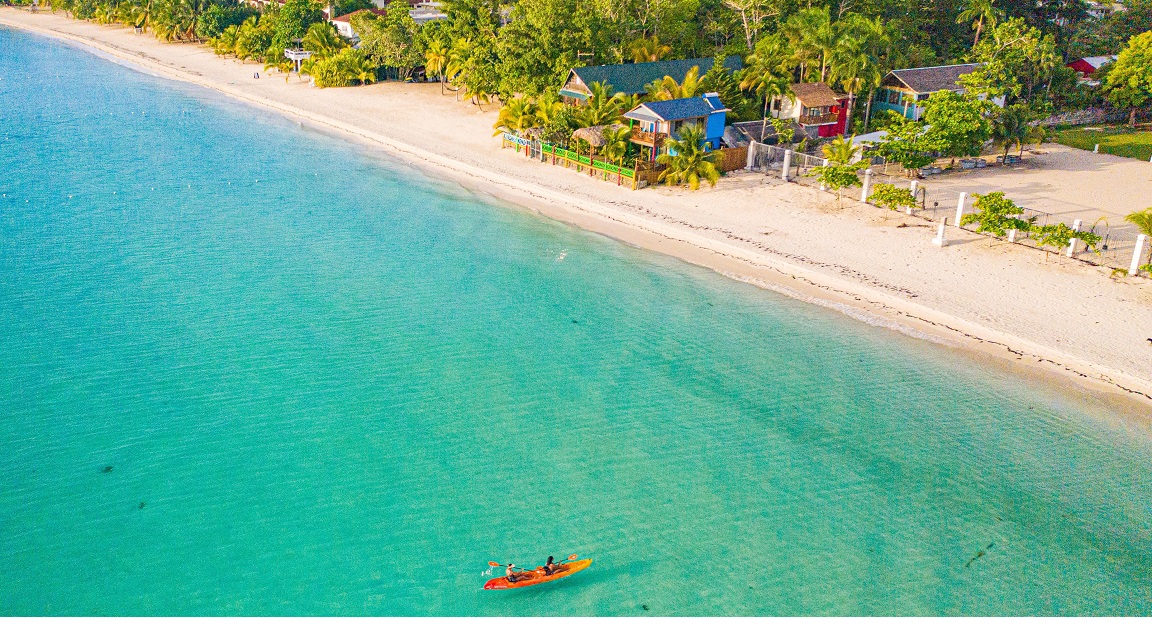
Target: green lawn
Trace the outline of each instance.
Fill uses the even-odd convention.
[[[1147,161],[1152,155],[1152,131],[1136,131],[1127,127],[1113,127],[1095,126],[1104,130],[1098,131],[1086,130],[1086,127],[1077,127],[1055,130],[1055,141],[1061,144],[1091,151],[1096,143],[1100,143],[1100,152]]]

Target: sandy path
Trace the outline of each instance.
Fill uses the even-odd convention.
[[[127,29],[74,21],[63,16],[0,8],[0,23],[77,40],[162,75],[203,85],[378,145],[429,170],[446,173],[459,182],[597,232],[681,258],[745,280],[916,335],[927,335],[1042,375],[1055,371],[1094,390],[1116,392],[1148,402],[1152,397],[1152,281],[1147,278],[1110,281],[1107,270],[950,229],[951,244],[942,251],[928,242],[935,232],[923,221],[851,203],[838,210],[834,196],[755,174],[736,175],[698,192],[664,188],[632,191],[514,155],[490,135],[494,114],[440,95],[440,86],[393,83],[343,89],[315,89],[297,80],[264,73],[259,65],[219,58],[205,47],[162,43]]]

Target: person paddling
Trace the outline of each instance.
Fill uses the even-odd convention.
[[[543,567],[543,569],[546,575],[552,575],[559,572],[565,569],[560,565],[555,564],[553,556],[549,556],[547,561]]]
[[[514,583],[525,574],[514,570],[515,564],[509,563],[506,568],[506,576],[509,583]]]

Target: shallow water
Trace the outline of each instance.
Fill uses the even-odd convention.
[[[66,45],[0,27],[0,405],[0,615],[203,615],[1152,614],[1152,442],[1145,413],[1121,414],[1077,392],[1016,377],[943,348],[530,215],[414,172],[402,164],[205,91],[138,73]],[[548,586],[501,593],[480,591],[489,559],[528,565],[576,552],[596,559],[589,571]]]

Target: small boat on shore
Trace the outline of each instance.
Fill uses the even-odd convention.
[[[584,570],[590,566],[592,559],[588,558],[559,564],[557,571],[549,575],[545,573],[543,567],[538,567],[534,570],[525,571],[520,573],[521,577],[514,582],[509,582],[507,577],[494,578],[486,582],[483,588],[487,590],[501,590],[518,588],[540,584],[564,578]]]

